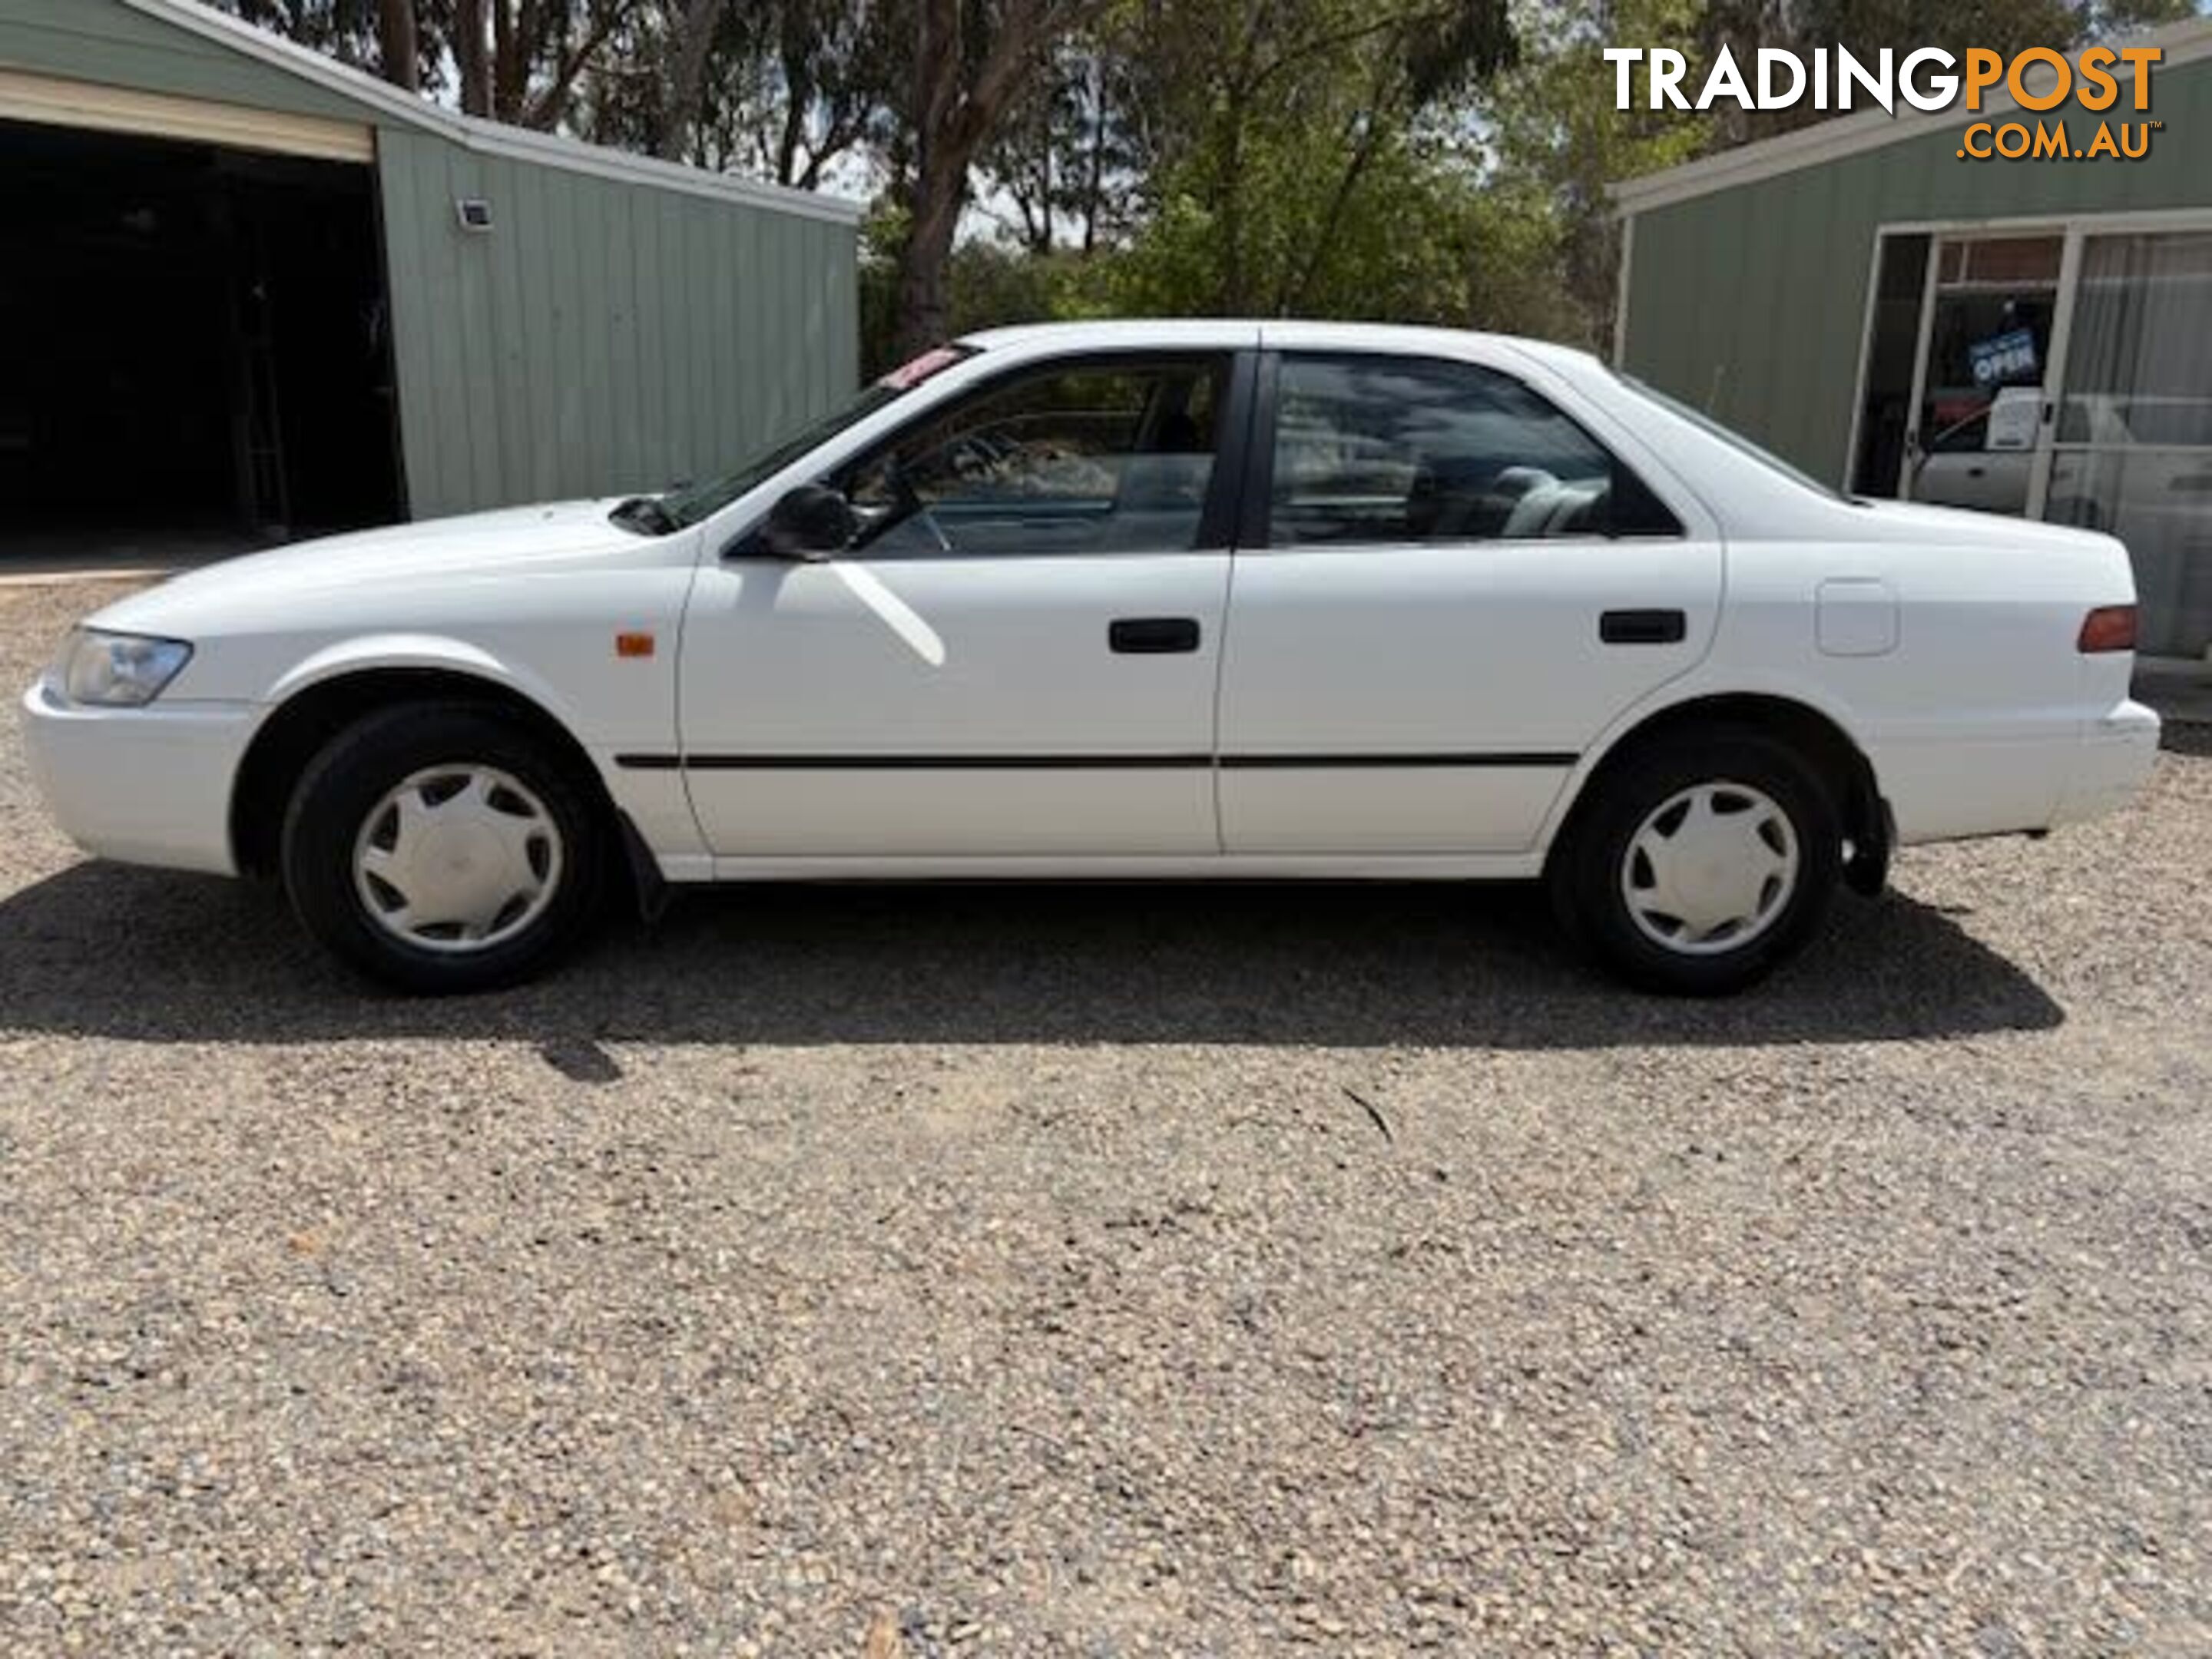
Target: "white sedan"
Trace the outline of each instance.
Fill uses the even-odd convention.
[[[913,362],[809,431],[716,481],[651,496],[540,506],[343,537],[225,562],[133,595],[88,619],[22,703],[30,758],[56,817],[91,853],[183,869],[280,875],[305,925],[360,969],[416,991],[457,991],[514,981],[549,963],[617,889],[729,880],[960,878],[1546,878],[1570,929],[1601,962],[1645,988],[1710,994],[1749,982],[1808,939],[1839,881],[1878,891],[1893,846],[2052,828],[2121,805],[2152,766],[2158,721],[2129,696],[2136,610],[2126,550],[2111,537],[1941,508],[1847,500],[1584,354],[1524,340],[1374,326],[1222,321],[1036,326],[980,335]]]

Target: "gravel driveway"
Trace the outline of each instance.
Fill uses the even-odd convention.
[[[79,860],[31,799],[11,721],[0,735],[0,1650],[13,1654],[834,1655],[1485,1652],[2039,1655],[2212,1652],[2212,733],[2178,732],[2147,801],[2121,817],[2056,836],[1906,854],[1884,902],[1847,902],[1826,944],[1761,993],[1711,1006],[1639,1000],[1586,979],[1525,895],[1424,890],[756,890],[686,901],[652,933],[626,926],[556,981],[492,999],[426,1006],[365,994],[305,945],[270,892]],[[0,590],[0,682],[12,695],[100,587]]]

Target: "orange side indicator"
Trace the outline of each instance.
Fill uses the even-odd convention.
[[[650,632],[620,632],[616,636],[616,653],[618,658],[652,658],[655,652],[655,635]]]

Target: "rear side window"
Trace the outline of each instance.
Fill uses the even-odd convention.
[[[1516,378],[1475,365],[1428,358],[1316,355],[1286,356],[1279,366],[1270,510],[1270,544],[1279,547],[1336,544],[1457,543],[1567,538],[1680,535],[1680,524],[1634,474],[1573,421]]]

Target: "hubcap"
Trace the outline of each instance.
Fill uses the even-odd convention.
[[[543,801],[513,775],[489,767],[462,763],[419,770],[390,790],[367,815],[356,838],[352,861],[356,889],[368,914],[383,930],[416,947],[456,953],[485,950],[518,934],[542,913],[559,887],[563,844],[557,826]]]
[[[1781,914],[1795,890],[1800,867],[1797,838],[1787,814],[1765,793],[1740,782],[1712,781],[1680,790],[1647,816],[1628,842],[1620,879],[1629,914],[1641,932],[1671,951],[1710,956],[1740,947],[1765,931]]]

